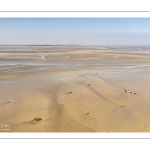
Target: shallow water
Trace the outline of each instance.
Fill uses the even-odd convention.
[[[0,74],[12,73],[23,72],[30,72],[50,70],[77,69],[99,69],[108,72],[128,72],[149,71],[150,69],[150,47],[106,47],[103,49],[98,49],[101,47],[75,46],[20,46],[0,46]]]

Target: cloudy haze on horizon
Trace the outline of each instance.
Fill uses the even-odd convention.
[[[150,45],[150,18],[0,18],[0,44],[72,44],[93,45]]]

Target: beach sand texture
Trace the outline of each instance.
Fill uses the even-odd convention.
[[[129,46],[108,46],[104,47],[100,46],[0,46],[0,132],[149,132],[150,130],[150,51],[150,47],[146,46],[141,47]],[[37,117],[43,118],[40,121],[32,120]]]

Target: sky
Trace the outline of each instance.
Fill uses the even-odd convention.
[[[7,44],[35,44],[42,45],[47,44],[51,45],[56,44],[64,44],[99,45],[150,45],[150,18],[0,18],[0,45]]]

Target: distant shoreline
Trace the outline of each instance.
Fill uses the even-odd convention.
[[[7,44],[9,45],[0,45],[1,46],[83,46],[81,45],[33,45],[35,44],[31,45],[21,45],[17,44],[15,45],[11,45]]]
[[[40,45],[36,44],[38,45],[34,44],[29,45],[31,44],[0,44],[0,46],[95,46],[108,47],[112,47],[110,46],[114,47],[113,46],[125,47],[129,47],[142,46],[150,46],[150,45],[85,45],[71,44],[65,44],[67,45],[63,44],[62,45],[60,44],[56,45],[58,44],[47,45],[49,44],[43,44],[45,45],[39,44]]]

